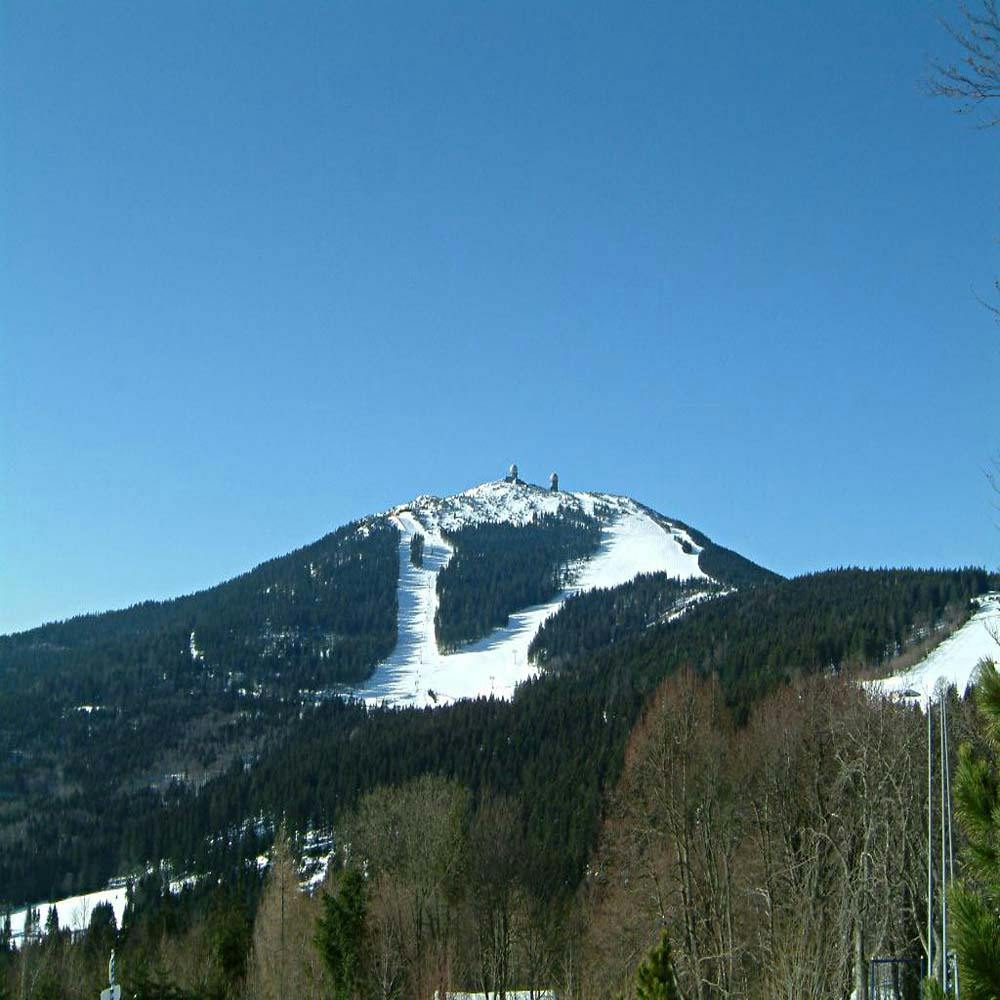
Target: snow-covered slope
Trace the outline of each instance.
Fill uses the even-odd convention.
[[[995,659],[1000,657],[1000,594],[992,593],[978,599],[980,607],[970,620],[945,640],[920,662],[904,673],[876,681],[868,682],[865,686],[890,696],[917,699],[925,704],[934,698],[939,683],[956,687],[961,695],[974,682],[976,669],[983,659]]]
[[[117,926],[121,927],[127,900],[127,886],[122,882],[108,888],[55,901],[36,904],[39,915],[40,930],[44,930],[50,909],[55,906],[60,929],[75,931],[85,931],[89,925],[92,913],[98,905],[110,903],[113,909]],[[11,926],[14,943],[19,944],[24,934],[27,911],[23,909],[15,911],[11,914]]]
[[[423,496],[386,513],[400,531],[400,556],[398,640],[395,650],[356,694],[370,703],[415,706],[441,704],[485,694],[509,699],[517,684],[537,673],[527,658],[529,644],[545,619],[556,612],[570,595],[600,587],[618,587],[641,573],[664,572],[679,579],[708,578],[698,565],[699,548],[684,529],[658,518],[627,497],[587,492],[552,492],[526,483],[490,482],[449,498]],[[453,654],[440,653],[435,636],[434,619],[437,608],[436,576],[453,552],[442,533],[476,523],[504,522],[523,526],[537,515],[573,511],[596,517],[602,522],[602,542],[596,555],[574,566],[572,585],[548,602],[513,613],[507,626]],[[419,531],[425,538],[422,568],[411,565],[410,539]]]

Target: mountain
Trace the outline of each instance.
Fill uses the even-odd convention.
[[[165,859],[178,871],[257,878],[254,859],[269,845],[279,816],[300,831],[328,829],[368,791],[432,773],[459,781],[474,797],[504,794],[517,803],[539,884],[558,894],[574,890],[593,847],[605,792],[617,780],[628,736],[651,695],[670,673],[685,668],[719,677],[736,717],[744,718],[758,696],[803,674],[887,667],[968,618],[969,601],[996,583],[984,571],[844,570],[784,580],[679,521],[622,495],[548,490],[510,478],[442,498],[423,496],[337,529],[322,539],[196,595],[79,618],[0,638],[0,904],[68,897]]]
[[[385,514],[399,533],[399,565],[397,641],[392,655],[380,663],[366,685],[356,692],[368,702],[415,706],[440,704],[484,694],[510,698],[517,684],[537,674],[541,650],[532,645],[544,624],[557,617],[570,599],[587,592],[618,587],[644,575],[657,575],[656,591],[670,590],[672,599],[659,613],[663,616],[730,589],[737,579],[743,585],[777,578],[771,573],[711,542],[707,537],[624,496],[601,493],[547,490],[511,477],[444,498],[422,496]],[[651,623],[644,619],[635,623],[637,629]]]
[[[228,707],[273,696],[303,700],[358,689],[365,698],[396,703],[432,702],[420,680],[418,697],[409,691],[417,675],[432,683],[459,671],[464,683],[440,695],[448,700],[483,693],[492,670],[495,692],[509,697],[516,682],[530,675],[527,650],[537,628],[575,593],[619,585],[647,572],[687,581],[695,594],[775,578],[769,572],[711,542],[706,536],[622,496],[580,492],[552,492],[517,480],[488,483],[447,498],[425,496],[338,529],[322,539],[210,589],[188,596],[54,623],[0,639],[0,686],[33,713],[56,703],[99,719],[100,712],[121,709],[120,699],[136,700],[153,716],[160,702],[183,696],[197,709],[211,703]],[[414,537],[420,535],[424,548],[420,566],[410,559]]]

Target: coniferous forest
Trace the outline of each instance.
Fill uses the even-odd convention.
[[[601,523],[592,517],[564,512],[558,515],[539,516],[526,525],[490,522],[465,526],[445,534],[455,553],[437,578],[439,605],[435,621],[438,642],[444,649],[455,649],[463,643],[482,638],[495,628],[506,625],[510,614],[519,609],[542,603],[553,597],[571,581],[571,564],[592,555],[598,548],[601,538]]]
[[[102,807],[88,811],[83,793],[48,806],[40,796],[8,829],[0,876],[10,902],[57,897],[130,871],[140,873],[126,929],[115,938],[129,959],[130,978],[140,996],[207,989],[239,994],[270,974],[265,956],[274,943],[275,878],[292,885],[305,831],[329,831],[335,844],[351,845],[334,859],[324,895],[294,896],[298,969],[330,987],[344,971],[334,958],[351,919],[353,996],[421,996],[436,983],[490,989],[497,983],[557,984],[575,976],[582,996],[608,996],[633,974],[633,955],[654,944],[653,930],[663,920],[674,935],[673,959],[683,982],[721,974],[692,957],[708,951],[700,930],[675,925],[683,909],[623,925],[619,913],[635,909],[635,899],[599,874],[621,868],[621,817],[641,816],[650,779],[631,778],[653,713],[676,710],[678,689],[693,707],[677,724],[692,725],[709,710],[708,732],[735,745],[766,738],[760,727],[777,727],[789,697],[815,706],[788,739],[836,741],[841,710],[865,728],[875,707],[849,680],[911,657],[968,617],[970,599],[998,583],[983,571],[843,570],[760,584],[695,606],[679,619],[662,620],[685,588],[653,576],[593,597],[592,616],[611,615],[605,625],[551,659],[557,668],[522,686],[512,702],[479,699],[432,710],[373,709],[333,698],[284,714],[266,699],[246,725],[244,752],[200,780],[116,788],[108,777],[85,787]],[[53,933],[21,954],[55,969],[97,958]],[[749,779],[698,774],[706,789],[731,796],[722,811],[734,809]],[[727,970],[733,997],[741,994],[761,960],[748,942],[739,965]],[[82,732],[76,736],[81,776],[103,760]],[[31,768],[15,757],[6,787],[31,790]],[[747,753],[698,749],[687,767]],[[286,831],[265,874],[256,863],[283,825]],[[430,907],[417,930],[401,899]],[[191,876],[190,890],[168,891],[169,872]],[[200,972],[179,957],[196,943],[203,961]],[[889,717],[913,740],[905,710],[887,709]],[[609,926],[631,935],[626,949],[606,937]],[[885,930],[915,948],[910,926]],[[348,877],[361,857],[369,874],[360,884]],[[385,976],[394,992],[374,993],[374,976]],[[583,954],[572,945],[582,933],[591,943]],[[100,711],[71,715],[99,724]],[[312,943],[323,925],[327,951]],[[110,941],[106,920],[93,934]],[[657,855],[639,859],[654,872]]]

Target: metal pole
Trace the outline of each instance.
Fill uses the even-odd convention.
[[[941,723],[939,727],[940,756],[941,824],[941,890],[940,897],[942,940],[941,951],[942,987],[947,991],[948,979],[947,956],[948,952],[947,939],[947,879],[946,856],[946,808],[944,762],[945,758],[944,735],[944,696],[942,693],[941,702]]]
[[[947,805],[947,830],[949,879],[953,884],[955,880],[954,863],[953,834],[953,810],[952,793],[950,777],[950,747],[947,711],[947,694],[941,702],[944,708],[943,727],[944,758],[943,763]],[[949,965],[949,969],[952,974],[952,992],[957,1000],[960,995],[957,961]]]
[[[928,698],[927,709],[927,760],[928,774],[927,778],[928,786],[927,809],[927,975],[932,978],[934,974],[933,938],[933,901],[934,903],[932,834],[933,828],[933,777],[932,744],[932,702]]]
[[[944,769],[947,806],[947,830],[949,881],[953,883],[955,879],[952,822],[953,807],[952,800],[952,792],[950,778],[950,748],[947,706],[946,699],[943,703],[944,709],[943,723],[944,761],[943,765]]]

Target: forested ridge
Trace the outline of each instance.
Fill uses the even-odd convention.
[[[721,584],[700,579],[680,580],[670,577],[665,573],[640,575],[626,584],[612,588],[600,588],[571,596],[556,613],[544,621],[529,646],[529,656],[537,662],[545,664],[551,669],[570,658],[621,642],[627,637],[665,620],[672,614],[681,614],[686,602],[713,597],[721,590]]]
[[[594,554],[601,543],[601,524],[596,518],[570,511],[542,515],[523,525],[483,522],[444,532],[455,552],[436,578],[439,604],[435,619],[436,636],[442,649],[454,649],[464,643],[481,638],[496,628],[505,626],[513,612],[551,599],[571,581],[570,564]]]
[[[317,692],[366,675],[395,645],[398,531],[381,518],[345,526],[316,542],[204,592],[164,602],[147,602],[125,610],[81,617],[0,638],[0,887],[8,900],[67,893],[103,882],[122,861],[117,839],[133,809],[143,816],[155,813],[173,780],[195,785],[258,754],[265,736],[297,719],[302,702],[313,703]],[[113,818],[118,832],[110,836],[103,829]]]
[[[650,698],[666,678],[683,672],[714,681],[726,711],[738,728],[752,718],[755,705],[810,676],[821,678],[887,663],[929,634],[936,622],[962,620],[973,597],[998,583],[984,571],[840,570],[764,585],[698,605],[677,621],[653,626],[600,650],[568,658],[559,670],[523,686],[512,702],[479,699],[433,710],[377,710],[338,700],[321,705],[264,743],[252,769],[239,762],[198,789],[176,784],[159,793],[145,791],[112,800],[102,825],[90,827],[69,809],[23,828],[26,853],[0,857],[0,885],[19,885],[36,896],[48,896],[53,874],[83,862],[84,843],[94,877],[165,858],[176,872],[221,872],[245,886],[239,909],[246,927],[259,883],[254,858],[269,845],[281,817],[292,830],[342,826],[358,808],[393,808],[391,792],[370,800],[378,789],[404,789],[422,776],[432,776],[465,793],[470,824],[482,813],[493,824],[498,807],[517,845],[518,905],[549,913],[553,920],[572,906],[594,853],[612,790],[621,778],[628,739]],[[214,911],[164,899],[150,911],[174,913],[175,927],[202,927]]]
[[[517,796],[527,837],[540,866],[539,877],[556,892],[571,890],[584,868],[600,816],[602,791],[617,774],[625,738],[649,692],[668,674],[682,667],[718,677],[736,714],[746,714],[753,699],[799,675],[887,662],[924,628],[949,613],[965,613],[969,598],[987,589],[992,579],[983,571],[844,570],[812,575],[723,597],[692,609],[685,617],[564,663],[558,673],[524,685],[512,703],[482,699],[433,710],[376,710],[338,701],[321,704],[291,726],[263,740],[251,769],[235,758],[227,771],[199,788],[183,785],[113,796],[102,806],[103,824],[84,810],[57,808],[26,820],[16,845],[0,857],[0,881],[18,899],[49,895],[85,862],[93,876],[106,877],[153,858],[171,857],[180,869],[222,866],[259,852],[257,836],[239,832],[250,815],[285,815],[296,828],[326,825],[367,789],[431,772],[451,776],[477,794],[488,788]],[[207,839],[225,830],[227,837]]]
[[[398,531],[382,518],[363,523],[352,523],[308,545],[207,590],[168,601],[147,601],[123,610],[80,616],[0,638],[0,684],[4,690],[58,694],[83,702],[146,683],[147,675],[202,673],[208,665],[215,677],[237,673],[244,679],[271,683],[283,672],[291,685],[318,672],[330,680],[357,679],[395,644]]]

